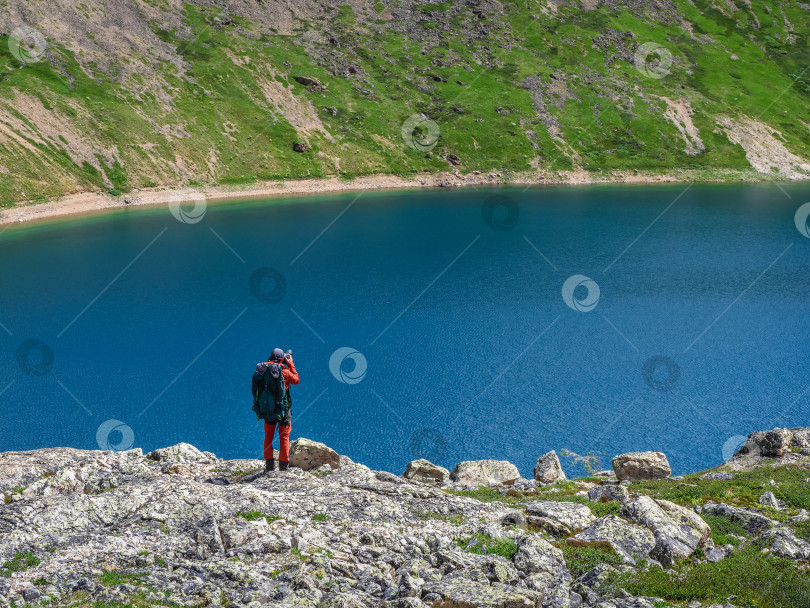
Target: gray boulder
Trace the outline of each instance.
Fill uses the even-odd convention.
[[[631,452],[618,455],[613,458],[612,463],[614,471],[618,480],[638,480],[668,478],[671,474],[671,468],[664,453],[648,451],[646,452]]]
[[[557,521],[574,530],[583,530],[596,520],[596,518],[588,506],[577,503],[569,502],[545,501],[534,501],[526,504],[527,513],[530,515],[549,518]]]
[[[517,551],[514,557],[513,561],[517,569],[526,573],[546,573],[563,578],[566,567],[562,551],[535,534],[525,534],[517,538]]]
[[[564,538],[571,535],[571,529],[557,520],[547,517],[532,515],[528,515],[526,519],[528,525],[535,529],[543,531],[557,538]]]
[[[750,434],[746,443],[738,449],[734,456],[741,455],[759,455],[765,457],[773,457],[778,458],[784,456],[790,449],[794,436],[793,430],[778,427],[771,430],[765,431],[760,431]]]
[[[518,549],[513,560],[516,568],[528,575],[524,581],[528,588],[542,594],[543,598],[543,606],[564,606],[568,599],[570,592],[571,575],[566,566],[563,556],[562,551],[536,535],[526,534],[517,539]]]
[[[577,534],[567,542],[587,546],[590,543],[608,543],[619,556],[628,564],[634,564],[638,560],[642,560],[647,557],[656,545],[656,539],[653,533],[645,527],[630,523],[614,515],[608,515],[598,519],[585,530]]]
[[[762,538],[769,543],[771,551],[774,555],[791,559],[804,560],[810,559],[810,543],[796,537],[794,531],[785,526],[779,526],[762,534]]]
[[[209,452],[203,452],[194,446],[187,443],[179,443],[172,446],[157,449],[147,454],[146,458],[162,462],[170,462],[186,464],[192,463],[199,464],[212,464],[217,462],[216,456]]]
[[[572,586],[573,590],[589,598],[589,604],[598,601],[598,597],[611,594],[612,590],[610,580],[617,572],[617,569],[608,564],[601,563],[578,578]]]
[[[511,483],[520,478],[519,472],[516,466],[508,461],[490,460],[479,460],[475,461],[464,461],[457,464],[450,474],[450,479],[456,482],[472,485],[485,486]]]
[[[727,556],[727,552],[723,549],[714,547],[705,551],[705,557],[708,562],[714,563],[719,561],[723,559]]]
[[[685,559],[693,554],[696,548],[703,546],[710,534],[710,528],[697,514],[685,508],[665,500],[657,500],[647,496],[641,496],[625,504],[622,509],[622,514],[630,520],[649,528],[655,536],[656,544],[649,556],[669,568],[676,560]]]
[[[408,463],[405,471],[402,476],[406,479],[423,483],[441,486],[445,484],[449,478],[449,471],[445,468],[434,464],[425,459],[418,459]]]
[[[506,512],[501,519],[501,525],[508,527],[515,526],[525,530],[528,526],[528,521],[526,516],[522,510],[513,509]]]
[[[623,503],[629,501],[629,492],[623,485],[615,484],[604,484],[591,488],[588,492],[588,497],[591,502],[604,502],[615,501]]]
[[[758,497],[758,503],[772,508],[776,510],[782,510],[786,508],[786,504],[784,501],[777,499],[772,491],[767,491]]]
[[[556,452],[552,450],[539,458],[534,468],[534,479],[543,483],[551,483],[566,479]]]
[[[324,465],[329,465],[333,471],[341,467],[340,457],[335,451],[324,444],[304,438],[299,438],[291,442],[289,455],[290,459],[290,466],[308,470],[316,469]]]
[[[741,525],[750,534],[758,534],[776,526],[777,522],[753,510],[731,506],[724,503],[708,503],[700,509],[701,513],[725,517]]]

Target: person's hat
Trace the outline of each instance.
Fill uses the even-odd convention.
[[[284,353],[282,349],[280,348],[275,348],[272,352],[270,359],[270,360],[275,361],[281,361],[284,357]]]

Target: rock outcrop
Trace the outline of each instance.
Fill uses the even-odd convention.
[[[536,501],[527,503],[526,508],[527,512],[531,515],[549,518],[558,522],[573,530],[581,530],[587,527],[596,519],[589,508],[585,505],[572,502],[561,502],[550,500]]]
[[[290,470],[265,473],[263,460],[224,460],[184,443],[143,454],[140,449],[118,452],[59,448],[0,454],[0,608],[25,604],[34,607],[143,606],[259,608],[263,606],[333,608],[494,608],[653,608],[667,603],[656,597],[633,597],[615,585],[617,575],[646,567],[689,566],[727,559],[752,544],[762,559],[810,560],[810,544],[801,531],[810,514],[797,508],[795,474],[771,479],[762,506],[747,508],[712,502],[690,508],[656,497],[649,484],[586,479],[554,484],[518,478],[515,466],[503,461],[461,462],[452,473],[425,460],[410,462],[403,476],[369,469],[324,445],[304,438],[293,441]],[[716,546],[702,515],[728,519],[740,533],[727,535],[741,545]],[[574,580],[577,546],[611,556],[612,565],[600,563]],[[700,477],[661,483],[667,491],[696,486]],[[701,482],[713,491],[728,479],[713,476]],[[768,517],[775,503],[786,510],[776,521]]]
[[[590,543],[607,543],[627,563],[633,564],[637,561],[645,559],[656,546],[656,539],[653,533],[646,527],[630,523],[623,519],[614,515],[608,515],[598,519],[585,530],[574,536],[574,540],[581,541],[586,546]]]
[[[625,487],[619,484],[603,484],[592,488],[588,492],[589,500],[593,502],[604,502],[615,501],[623,503],[629,501],[629,492]]]
[[[646,452],[633,452],[621,454],[613,458],[612,465],[618,480],[636,480],[665,478],[671,476],[671,468],[665,453],[648,451]]]
[[[695,513],[674,503],[664,500],[654,499],[648,496],[640,496],[622,506],[622,514],[631,521],[642,525],[650,529],[654,535],[656,543],[651,553],[651,557],[669,567],[674,561],[689,558],[698,547],[702,547],[708,538],[711,531],[708,525]]]
[[[456,482],[473,486],[483,486],[513,483],[520,478],[520,474],[516,466],[508,461],[492,460],[478,460],[474,461],[466,461],[458,463],[450,474],[450,479]]]
[[[710,502],[698,509],[699,513],[721,516],[739,524],[750,534],[758,534],[777,526],[777,522],[760,513],[753,510],[744,508],[731,506],[724,503],[717,504]]]
[[[539,457],[533,471],[534,479],[543,483],[552,483],[558,481],[565,480],[566,476],[562,469],[559,459],[555,451],[551,451]]]
[[[409,462],[403,475],[404,479],[441,486],[445,484],[449,479],[449,471],[443,467],[434,464],[425,459],[420,459]]]
[[[749,434],[746,442],[738,448],[731,459],[730,464],[740,467],[750,466],[759,462],[763,459],[781,459],[792,456],[791,460],[795,460],[801,451],[810,449],[810,427],[801,427],[786,429],[778,427],[767,431],[759,431]]]
[[[303,438],[299,438],[291,442],[289,454],[290,460],[290,466],[297,467],[306,471],[319,468],[327,465],[332,469],[338,469],[341,464],[340,457],[335,451],[324,444]]]

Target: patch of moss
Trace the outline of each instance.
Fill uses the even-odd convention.
[[[515,541],[512,537],[494,538],[488,535],[478,533],[471,537],[460,538],[455,541],[457,545],[467,552],[476,554],[493,555],[498,555],[504,557],[509,560],[513,559],[517,551],[517,546]]]
[[[249,512],[237,511],[236,516],[244,519],[250,521],[254,521],[265,518],[269,524],[282,518],[276,515],[269,515],[259,511],[258,510],[248,511]]]
[[[9,577],[14,572],[20,572],[36,566],[40,564],[42,561],[31,552],[17,552],[11,560],[6,561],[0,568],[0,576]]]

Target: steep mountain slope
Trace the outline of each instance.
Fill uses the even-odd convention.
[[[0,1],[0,205],[85,190],[109,190],[113,195],[141,187],[236,183],[296,177],[456,170],[517,172],[579,170],[590,172],[692,170],[707,176],[739,176],[739,172],[794,179],[810,176],[810,4],[795,1],[695,0],[453,0],[429,3],[406,0],[240,0],[229,2],[206,0]]]

